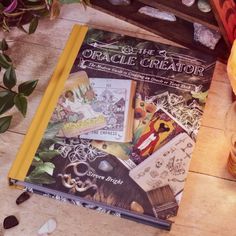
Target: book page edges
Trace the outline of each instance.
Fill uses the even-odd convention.
[[[88,27],[86,26],[75,25],[73,28],[69,38],[57,64],[43,97],[30,126],[16,157],[8,174],[9,183],[11,184],[11,179],[17,180],[24,181],[27,173],[44,133],[56,105],[59,97],[64,87],[64,84],[68,76],[78,53],[82,44],[88,29]]]
[[[135,96],[136,86],[137,82],[136,81],[132,81],[131,85],[130,94],[129,100],[130,102],[129,106],[128,125],[126,129],[125,136],[125,142],[131,142],[133,138],[134,124],[134,112],[135,106],[134,108],[135,100]]]

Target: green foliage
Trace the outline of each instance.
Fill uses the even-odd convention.
[[[25,118],[27,111],[27,98],[34,90],[36,86],[38,81],[36,80],[27,81],[22,83],[16,88],[17,83],[17,79],[14,67],[11,58],[4,52],[9,48],[7,43],[4,38],[0,43],[0,50],[2,51],[0,54],[0,69],[4,69],[5,71],[3,75],[3,85],[0,85],[0,115],[2,115],[9,110],[15,106],[19,111]],[[0,133],[5,132],[9,127],[13,116],[5,116],[0,118]]]
[[[0,133],[3,133],[4,132],[9,128],[12,117],[13,116],[4,116],[6,117],[1,117],[0,120]]]
[[[34,90],[38,82],[38,80],[29,80],[31,81],[27,81],[20,84],[18,88],[18,92],[24,94],[25,96],[29,96]]]
[[[0,50],[5,51],[8,49],[8,45],[5,39],[4,38],[0,44]]]
[[[22,1],[17,1],[16,4],[12,4],[8,5],[0,3],[0,27],[5,31],[9,32],[11,27],[16,27],[22,31],[28,34],[33,34],[36,30],[38,26],[39,20],[42,17],[50,15],[50,18],[53,19],[59,15],[60,11],[60,4],[79,3],[83,4],[84,6],[89,4],[89,0],[24,0]],[[0,116],[15,106],[24,117],[26,116],[28,104],[27,97],[32,94],[36,86],[38,81],[36,80],[27,81],[20,84],[16,90],[15,87],[17,87],[17,78],[14,66],[12,60],[6,53],[9,47],[6,40],[2,39],[0,42],[0,71],[4,68],[3,80],[2,78],[3,83],[0,83]],[[13,116],[5,116],[0,118],[0,133],[5,132],[9,127]],[[59,124],[56,128],[55,130],[61,125]],[[28,24],[28,28],[24,26]],[[46,138],[46,142],[48,142]]]
[[[53,150],[47,150],[49,151],[40,152],[39,154],[40,160],[48,162],[46,161],[49,161],[58,155],[58,152]]]
[[[50,184],[55,183],[55,179],[53,177],[53,172],[55,168],[55,165],[51,162],[50,161],[58,155],[58,152],[56,151],[47,150],[47,151],[40,152],[35,156],[31,165],[31,167],[34,167],[32,171],[30,172],[26,178],[26,181],[39,184]]]
[[[34,17],[31,21],[29,27],[29,34],[31,34],[35,32],[37,28],[38,24],[38,20],[39,22],[38,17]]]
[[[27,110],[27,100],[25,96],[23,95],[25,94],[18,93],[14,98],[14,103],[15,105],[22,114],[25,117]]]
[[[12,89],[16,84],[16,74],[14,69],[11,65],[5,72],[3,77],[3,81],[4,85],[5,86],[9,89]]]
[[[28,182],[40,184],[51,184],[55,183],[55,179],[51,176],[45,172],[41,173],[39,172],[35,172],[33,173],[29,176],[27,176],[25,180]]]
[[[206,92],[198,92],[200,93],[195,92],[191,92],[193,98],[198,99],[200,103],[206,103],[206,99],[208,95],[208,91],[204,91]]]
[[[6,90],[4,91],[0,91],[0,115],[1,115],[10,109],[14,106],[14,101],[15,93],[11,92],[13,91]]]

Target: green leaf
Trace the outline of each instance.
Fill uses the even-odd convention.
[[[54,139],[57,134],[59,131],[63,126],[63,122],[59,122],[61,123],[49,123],[47,128],[44,134],[44,137],[43,138],[47,140]]]
[[[23,96],[25,95],[20,93],[18,94],[14,97],[14,103],[18,109],[22,114],[25,117],[27,110],[27,100],[25,96]]]
[[[14,100],[15,94],[10,91],[0,91],[0,115],[2,114],[13,107],[14,105]]]
[[[25,96],[29,96],[32,93],[36,86],[38,82],[38,80],[32,80],[24,82],[19,85],[18,90],[19,93],[23,93]]]
[[[9,89],[12,89],[16,84],[16,76],[14,68],[11,65],[5,72],[3,78],[3,82],[5,86]]]
[[[29,34],[33,34],[36,30],[38,25],[38,17],[34,17],[31,21],[29,27]]]
[[[6,117],[1,117],[0,120],[0,133],[4,133],[9,127],[11,122],[12,116],[4,116]]]
[[[8,45],[5,39],[3,37],[3,39],[0,44],[0,50],[5,51],[8,49]]]
[[[3,53],[3,54],[7,60],[7,61],[12,63],[12,60],[11,59],[7,54]]]
[[[53,175],[53,171],[55,167],[55,165],[54,164],[49,162],[44,162],[46,163],[43,163],[39,165],[31,172],[31,176],[34,176],[45,172],[46,173],[50,175]]]
[[[4,6],[1,2],[0,4],[0,10],[1,12],[4,8]]]
[[[200,101],[198,102],[205,103],[206,103],[206,99],[208,95],[208,91],[203,92],[195,93],[197,92],[190,92],[192,93],[192,97],[197,99]]]
[[[11,62],[7,60],[6,56],[4,54],[0,53],[0,66],[6,69],[11,66],[12,63]]]
[[[56,156],[60,154],[58,152],[53,150],[48,150],[50,151],[44,151],[39,153],[39,158],[40,156],[41,160],[45,161],[49,161]]]
[[[35,156],[31,164],[32,166],[36,167],[42,164],[43,164],[43,162],[39,157]]]
[[[44,172],[45,173],[40,173],[32,175],[30,173],[30,175],[26,177],[25,181],[33,183],[42,184],[52,184],[56,182],[54,178],[46,173]]]

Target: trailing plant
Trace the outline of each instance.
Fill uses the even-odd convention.
[[[50,19],[55,19],[60,13],[60,8],[61,4],[74,3],[76,2],[85,5],[89,4],[89,0],[4,0],[0,2],[0,25],[4,31],[10,31],[10,27],[17,27],[21,30],[25,32],[30,34],[34,33],[38,25],[39,18],[50,15]],[[25,27],[26,24],[30,24],[28,28]]]
[[[28,104],[27,100],[28,96],[32,93],[36,86],[38,81],[36,80],[31,80],[21,83],[17,87],[17,79],[15,71],[15,68],[11,59],[6,53],[8,49],[8,45],[5,39],[3,39],[0,44],[0,70],[4,70],[3,77],[3,84],[0,84],[0,116],[15,106],[19,111],[25,117],[27,110],[27,104]],[[0,117],[0,133],[5,132],[9,127],[12,119],[12,115],[9,115]]]
[[[61,4],[72,3],[82,3],[84,6],[89,4],[89,0],[4,0],[0,2],[0,27],[5,31],[9,32],[12,27],[16,27],[26,33],[31,34],[35,32],[40,18],[46,16],[50,16],[50,19],[55,19],[60,13]],[[12,59],[5,53],[8,49],[8,45],[5,39],[0,40],[0,70],[4,71],[2,81],[0,81],[0,134],[8,130],[12,120],[12,115],[3,115],[14,107],[18,109],[21,114],[25,117],[26,115],[28,104],[28,97],[34,90],[38,81],[34,80],[27,81],[17,85],[17,79],[14,65]]]

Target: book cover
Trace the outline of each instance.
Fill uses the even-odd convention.
[[[11,185],[21,186],[35,192],[57,198],[64,198],[85,206],[94,206],[119,215],[123,217],[154,226],[169,229],[171,224],[168,218],[176,216],[184,186],[188,168],[204,108],[215,64],[215,58],[195,51],[190,50],[109,32],[97,29],[75,26],[38,110],[16,159],[9,173],[9,181]],[[82,71],[86,73],[92,84],[101,79],[117,81],[116,88],[120,81],[135,81],[134,122],[130,119],[127,123],[128,131],[133,130],[132,139],[129,143],[113,142],[82,138],[80,135],[67,137],[58,135],[61,130],[61,125],[52,121],[57,103],[66,86],[66,80],[70,74],[78,73]],[[122,96],[116,96],[117,101],[110,100],[104,103],[104,109],[112,101],[112,108],[120,115],[124,109]],[[98,92],[98,96],[105,91],[104,87]]]

